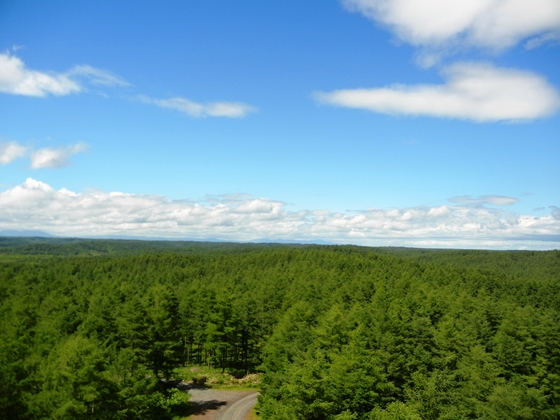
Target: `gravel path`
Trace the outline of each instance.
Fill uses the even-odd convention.
[[[217,416],[217,420],[243,420],[247,415],[252,408],[257,402],[258,394],[256,393],[252,393],[231,405],[226,411],[222,413]]]
[[[188,420],[243,420],[245,416],[255,403],[258,395],[257,391],[244,391],[218,390],[196,387],[191,384],[181,383],[177,388],[187,391],[190,395],[190,401],[192,405],[191,417]],[[230,409],[233,410],[230,414]]]

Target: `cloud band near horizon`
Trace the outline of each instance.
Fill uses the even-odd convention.
[[[159,196],[147,196],[114,192],[108,193],[97,191],[78,193],[64,189],[56,190],[42,182],[29,178],[25,182],[0,193],[0,230],[42,230],[54,235],[92,237],[130,236],[150,238],[187,239],[205,240],[211,238],[233,241],[254,241],[259,240],[346,243],[361,245],[423,246],[438,247],[518,249],[547,249],[560,248],[560,209],[553,207],[551,213],[545,216],[517,215],[508,211],[481,206],[451,205],[397,209],[369,209],[357,212],[340,213],[321,210],[289,211],[283,202],[270,199],[231,195],[209,203],[199,203],[187,200],[175,201]]]

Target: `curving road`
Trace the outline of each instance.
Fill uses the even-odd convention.
[[[258,393],[254,393],[247,396],[236,402],[224,412],[217,416],[217,420],[243,420],[247,414],[257,402]]]

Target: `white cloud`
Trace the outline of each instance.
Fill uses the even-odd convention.
[[[519,215],[499,209],[489,209],[482,206],[451,205],[397,209],[370,209],[359,212],[343,214],[321,210],[289,211],[281,201],[243,196],[230,196],[204,203],[199,203],[186,200],[174,201],[158,196],[144,196],[116,192],[108,193],[98,191],[77,193],[63,189],[57,191],[48,185],[30,178],[20,185],[8,189],[0,193],[0,229],[39,230],[62,236],[106,236],[121,235],[145,237],[186,238],[198,239],[217,238],[225,240],[248,241],[261,239],[295,241],[325,241],[366,245],[393,245],[517,249],[525,247],[536,249],[560,248],[560,218],[557,207],[551,207],[551,214],[543,216]]]
[[[80,78],[89,83],[96,85],[114,86],[117,85],[123,86],[128,84],[117,76],[105,71],[86,65],[76,66],[67,72],[63,73],[44,72],[28,69],[23,61],[19,58],[8,53],[0,53],[0,92],[17,95],[43,97],[50,94],[60,96],[81,92],[85,89],[83,85],[78,79]]]
[[[83,142],[65,147],[33,149],[34,148],[24,146],[14,141],[0,141],[0,165],[5,165],[10,163],[19,158],[30,157],[30,165],[32,169],[51,168],[58,168],[69,165],[69,159],[71,155],[84,151],[88,147]]]
[[[43,72],[28,69],[21,59],[9,53],[0,53],[0,92],[17,95],[44,97],[50,94],[60,96],[84,91],[86,84],[102,86],[129,86],[128,82],[113,73],[87,65],[81,65],[75,66],[65,73]],[[173,109],[193,117],[218,117],[241,118],[252,112],[256,112],[257,108],[241,102],[231,102],[221,101],[205,103],[198,103],[182,97],[175,97],[167,99],[157,99],[141,95],[137,97],[142,102],[156,105],[163,108]],[[60,160],[57,156],[61,156],[60,150],[47,149],[35,152],[37,165],[44,165],[43,161],[59,166],[64,159]],[[31,166],[36,167],[34,162]]]
[[[111,73],[107,71],[98,69],[88,65],[79,65],[72,68],[67,74],[70,76],[78,76],[86,78],[89,82],[96,85],[113,86],[127,86],[130,84],[118,76]]]
[[[463,196],[459,196],[451,198],[448,200],[454,203],[469,204],[486,204],[503,206],[507,205],[511,205],[520,201],[514,197],[495,195],[485,195],[478,198],[474,198],[468,195]]]
[[[457,63],[444,69],[442,73],[447,80],[443,85],[395,85],[383,88],[338,90],[327,93],[317,93],[316,97],[319,102],[344,107],[364,109],[379,113],[413,115],[467,119],[479,122],[532,120],[553,114],[560,106],[560,93],[542,77],[531,72],[512,69],[494,67],[488,64],[472,63]]]
[[[416,46],[435,47],[463,45],[499,49],[503,49],[514,46],[520,42],[531,37],[539,37],[543,39],[558,39],[560,32],[560,2],[556,0],[421,0],[341,0],[349,10],[360,12],[370,19],[387,26],[402,40]]]
[[[541,36],[529,39],[525,44],[525,49],[530,50],[539,47],[544,44],[548,43],[552,44],[556,44],[560,43],[560,36],[557,34],[552,34],[548,33],[550,34],[545,34]]]
[[[22,60],[9,54],[0,54],[0,92],[18,95],[42,97],[51,94],[59,96],[79,92],[82,88],[78,83],[65,74],[46,73],[27,69]]]
[[[258,111],[255,107],[239,102],[212,102],[204,104],[195,102],[181,97],[175,97],[167,99],[156,99],[141,95],[137,98],[142,102],[156,105],[163,108],[167,108],[176,110],[193,117],[219,117],[240,118],[245,117],[247,114]]]
[[[31,162],[31,168],[35,169],[48,168],[58,168],[69,165],[69,157],[74,154],[84,151],[88,147],[84,144],[80,143],[72,146],[57,148],[43,148],[32,152],[30,156]]]
[[[27,148],[13,141],[9,141],[5,142],[0,141],[0,165],[4,165],[8,164],[17,159],[25,156],[27,152]]]

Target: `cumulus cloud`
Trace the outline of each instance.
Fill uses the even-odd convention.
[[[66,147],[34,149],[31,147],[24,146],[14,141],[0,141],[0,165],[5,165],[10,163],[19,158],[29,157],[30,161],[30,165],[32,169],[50,168],[58,168],[69,165],[69,158],[75,154],[84,151],[87,147],[85,143],[80,143]]]
[[[27,152],[27,148],[13,141],[0,141],[0,165],[4,165],[8,164],[17,159],[25,156]]]
[[[351,243],[365,245],[396,245],[453,247],[519,248],[548,249],[560,246],[560,218],[556,207],[552,208],[551,214],[543,216],[519,215],[499,209],[490,209],[483,206],[448,205],[399,209],[372,209],[344,214],[321,210],[289,211],[284,203],[276,200],[246,196],[229,196],[202,203],[187,200],[175,201],[159,196],[147,196],[113,192],[93,191],[78,193],[64,189],[56,190],[42,182],[29,178],[23,184],[12,187],[0,193],[0,229],[39,230],[62,236],[125,236],[207,239],[211,237],[225,240],[248,241],[263,239],[289,241],[327,241],[335,243]]]
[[[8,53],[0,53],[0,92],[17,95],[42,97],[49,95],[61,96],[80,92],[84,90],[83,81],[97,85],[113,86],[118,85],[122,86],[127,84],[124,80],[108,72],[86,65],[76,66],[70,70],[64,73],[44,72],[28,69],[23,61],[19,58]]]
[[[141,94],[138,99],[142,102],[159,106],[159,107],[173,109],[193,117],[217,117],[240,118],[245,117],[247,114],[258,111],[255,107],[239,102],[212,102],[203,104],[195,102],[185,98],[179,97],[175,97],[167,99],[158,99],[150,98]]]
[[[29,96],[36,96],[41,97],[50,94],[60,96],[78,92],[82,90],[80,85],[66,74],[48,73],[27,69],[22,60],[17,57],[5,53],[0,55],[0,92],[11,94]]]
[[[469,204],[486,204],[503,206],[515,204],[520,201],[514,197],[495,195],[485,195],[478,198],[474,198],[468,195],[452,197],[448,200],[454,203]]]
[[[489,48],[498,50],[512,47],[526,39],[540,39],[540,42],[560,38],[560,2],[556,0],[460,0],[456,1],[442,0],[340,0],[350,10],[359,12],[367,17],[388,27],[402,40],[416,46],[427,47],[435,47],[463,45]]]
[[[379,113],[442,117],[473,120],[478,122],[531,120],[553,114],[560,106],[560,93],[542,77],[531,72],[505,68],[500,68],[487,64],[464,62],[446,67],[442,72],[447,81],[440,85],[394,85],[382,88],[337,90],[332,92],[316,94],[316,99],[322,103],[344,107],[364,109]]]
[[[87,146],[82,143],[78,144],[66,147],[54,148],[44,148],[33,151],[30,156],[31,164],[31,168],[35,169],[48,168],[58,168],[69,165],[69,157],[85,150]]]

